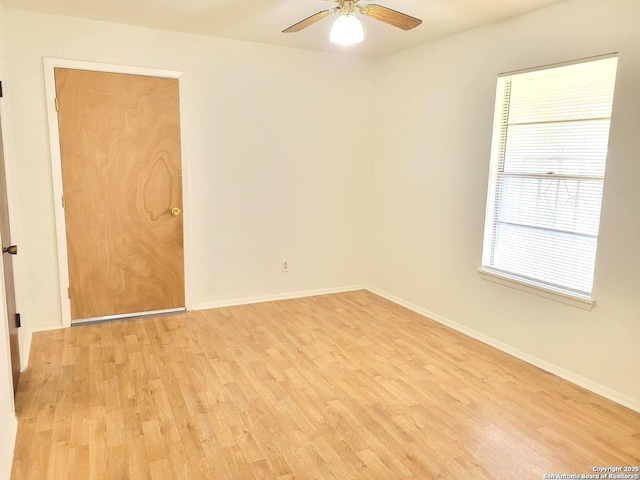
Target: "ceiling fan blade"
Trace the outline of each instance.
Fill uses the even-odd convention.
[[[374,4],[370,4],[360,8],[361,13],[404,30],[409,30],[414,28],[421,24],[422,20],[416,18],[400,12],[390,9],[386,7]]]
[[[297,32],[307,27],[328,16],[336,12],[339,8],[334,8],[330,9],[324,10],[310,16],[299,22],[289,27],[282,32],[284,33],[290,33]]]

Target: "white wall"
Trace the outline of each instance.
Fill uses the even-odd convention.
[[[638,347],[640,339],[640,151],[640,3],[635,0],[572,0],[519,18],[459,35],[378,60],[374,86],[379,97],[374,124],[378,127],[373,167],[370,283],[378,289],[496,345],[617,400],[640,410],[640,373],[638,369]],[[475,269],[480,267],[496,80],[498,73],[585,57],[619,51],[619,65],[603,203],[594,292],[597,308],[588,312],[480,279]]]
[[[186,146],[185,173],[187,177],[185,212],[189,219],[187,237],[188,306],[202,307],[248,298],[361,285],[366,282],[370,169],[368,143],[362,140],[367,128],[362,119],[371,117],[371,108],[367,102],[371,79],[367,61],[351,57],[17,11],[6,8],[9,76],[6,85],[13,111],[13,129],[21,221],[21,253],[26,281],[27,326],[35,330],[61,326],[53,198],[42,57],[53,57],[183,71],[181,113],[187,125],[182,138]],[[290,273],[280,273],[280,259],[290,260]]]
[[[2,265],[3,257],[0,261],[0,426],[0,479],[8,479],[10,475],[17,428],[17,421],[14,410],[13,390],[9,344],[9,337],[7,313],[4,291],[4,277],[2,273]],[[7,119],[4,99],[0,99],[0,115],[2,119],[3,138],[7,138]],[[5,76],[6,71],[5,60],[5,44],[0,41],[0,82]],[[1,40],[4,29],[4,10],[0,4],[0,38]],[[7,150],[5,141],[5,157],[10,158]],[[3,241],[0,237],[0,246]]]

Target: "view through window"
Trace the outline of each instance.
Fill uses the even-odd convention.
[[[592,289],[615,79],[618,58],[610,57],[563,66],[503,76],[498,79],[497,96],[483,255],[483,269],[526,283],[579,297],[590,298]]]

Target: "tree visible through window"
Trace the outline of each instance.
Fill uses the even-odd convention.
[[[499,77],[498,83],[483,255],[483,269],[524,282],[590,299],[592,289],[616,70],[617,58],[611,57],[592,61]]]

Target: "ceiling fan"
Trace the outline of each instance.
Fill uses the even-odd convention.
[[[283,30],[283,33],[293,33],[301,30],[334,13],[338,13],[338,17],[336,23],[340,17],[350,17],[355,18],[356,9],[360,14],[368,16],[404,30],[409,30],[414,28],[421,24],[422,20],[377,4],[360,5],[360,0],[329,0],[338,3],[336,7],[318,12]]]

